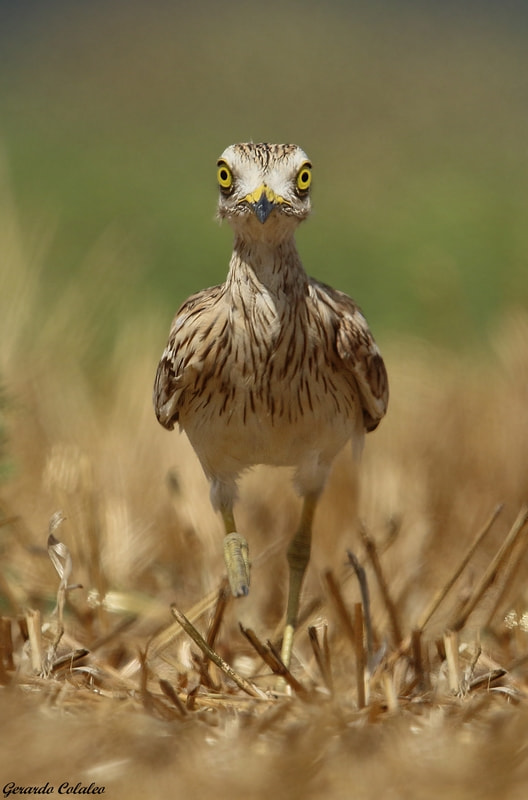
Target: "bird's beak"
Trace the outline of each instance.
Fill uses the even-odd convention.
[[[288,201],[276,194],[265,184],[261,184],[255,191],[245,196],[243,200],[248,203],[260,222],[264,224],[273,210],[278,206],[286,204],[289,205]]]

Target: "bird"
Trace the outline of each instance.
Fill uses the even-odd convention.
[[[212,507],[222,515],[225,530],[224,555],[232,595],[243,596],[249,592],[250,568],[247,540],[236,528],[234,513],[240,475],[258,464],[293,467],[293,482],[302,499],[301,519],[287,550],[289,584],[281,656],[285,668],[290,667],[304,576],[309,563],[314,515],[335,458],[349,441],[359,457],[366,433],[374,430],[387,412],[388,380],[385,364],[361,309],[349,296],[309,276],[303,267],[294,238],[297,226],[311,214],[312,163],[298,145],[245,142],[228,146],[217,161],[216,172],[219,193],[217,217],[230,223],[235,237],[226,282],[191,295],[178,309],[156,372],[153,399],[157,421],[170,431],[177,424],[187,435],[209,482]]]

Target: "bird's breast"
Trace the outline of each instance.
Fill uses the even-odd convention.
[[[308,450],[324,453],[331,459],[355,432],[360,411],[350,381],[339,367],[331,332],[321,330],[321,325],[306,319],[307,309],[298,307],[294,316],[286,306],[282,311],[265,302],[252,309],[245,307],[235,313],[231,310],[210,334],[200,356],[190,362],[192,379],[186,388],[180,414],[180,425],[186,432],[207,472],[238,471],[254,464],[298,465]]]

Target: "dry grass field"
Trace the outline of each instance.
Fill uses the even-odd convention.
[[[272,646],[280,635],[286,583],[285,548],[300,506],[281,471],[257,469],[243,481],[238,523],[249,539],[253,566],[251,595],[236,602],[224,596],[221,525],[210,509],[206,482],[185,438],[159,429],[150,406],[151,383],[168,322],[147,316],[122,317],[121,332],[97,368],[85,364],[90,342],[97,336],[98,279],[63,294],[43,314],[38,265],[46,242],[23,231],[8,199],[3,198],[1,239],[8,268],[0,274],[0,325],[2,480],[0,487],[0,665],[2,737],[0,775],[2,787],[77,787],[105,788],[105,797],[322,798],[525,798],[528,785],[528,613],[527,609],[528,363],[528,315],[512,308],[478,355],[446,353],[412,339],[380,338],[391,378],[391,411],[377,432],[368,437],[359,476],[348,451],[339,459],[316,519],[315,548],[303,597],[304,616],[295,645],[292,673],[281,683]],[[175,618],[182,613],[209,644],[205,654]],[[371,599],[360,593],[354,557]],[[102,272],[108,254],[98,253]]]

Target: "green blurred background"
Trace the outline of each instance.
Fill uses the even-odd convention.
[[[167,321],[188,293],[224,280],[230,251],[231,231],[215,224],[215,159],[228,144],[241,140],[293,141],[304,147],[314,163],[313,216],[297,234],[307,272],[352,294],[360,302],[380,340],[397,331],[453,347],[483,343],[505,311],[528,302],[528,3],[297,2],[193,2],[50,2],[0,2],[0,130],[2,198],[12,197],[28,243],[42,242],[42,308],[60,300],[63,293],[93,284],[101,296],[101,324],[110,330],[118,316],[144,309]]]

